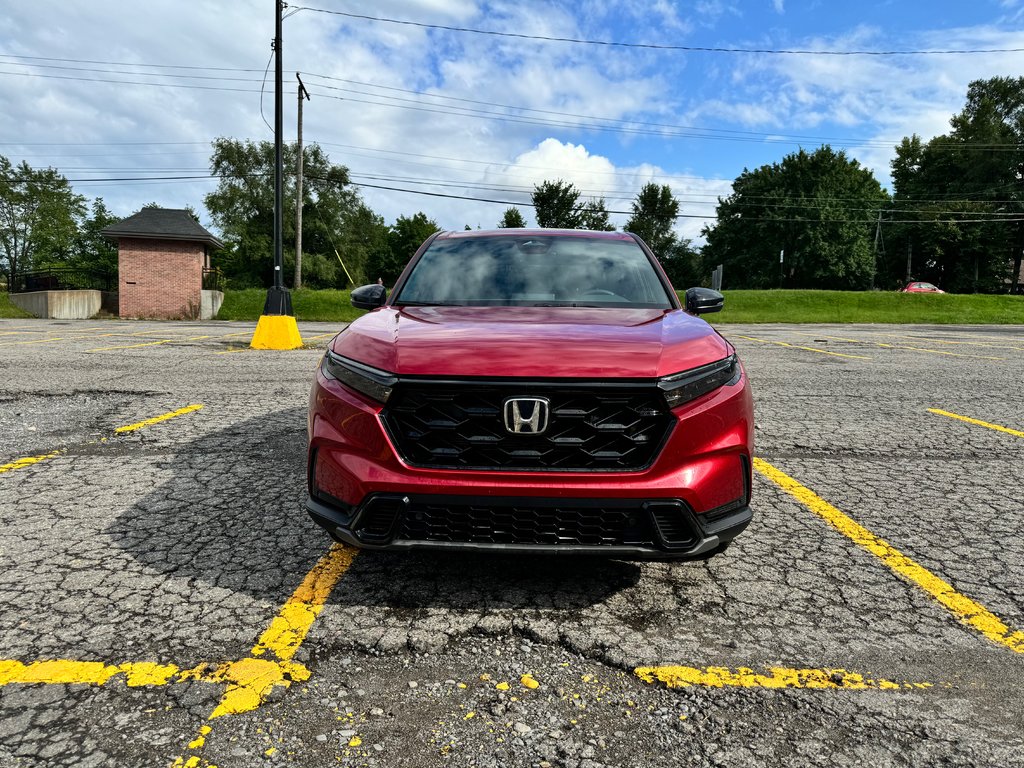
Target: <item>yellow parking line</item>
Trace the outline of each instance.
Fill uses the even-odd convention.
[[[769,340],[741,335],[735,337],[758,342],[765,343],[819,353],[832,356],[855,359],[871,360],[873,358],[863,356],[843,354],[817,348],[795,345],[784,342]]]
[[[308,337],[304,337],[303,340],[305,342],[322,338],[329,337],[337,336],[337,332],[330,332],[314,336]]]
[[[46,339],[36,339],[25,341],[0,343],[0,346],[6,347],[15,345],[38,344],[47,343],[64,340],[64,337],[54,337]]]
[[[992,349],[1006,349],[1018,351],[1024,351],[1024,347],[999,345],[993,342],[948,340],[937,338],[899,334],[875,332],[870,332],[872,335],[912,340],[917,341],[925,341],[928,343],[937,343],[951,345],[960,345],[977,346]]]
[[[191,669],[183,670],[172,664],[160,664],[152,662],[131,662],[114,665],[109,665],[103,662],[92,662],[69,660],[45,660],[26,663],[15,660],[0,660],[0,686],[11,684],[78,684],[103,685],[116,677],[123,677],[128,687],[158,685],[204,679],[203,674],[209,665],[203,664]],[[209,677],[209,682],[220,682],[217,677]]]
[[[975,419],[950,412],[939,409],[930,408],[926,409],[931,413],[962,421],[987,428],[993,430],[1024,438],[1024,432],[999,425]]]
[[[117,350],[152,346],[170,343],[175,340],[169,339],[165,339],[157,341],[135,344],[104,347],[85,350],[87,352],[93,352]]]
[[[30,457],[19,458],[10,463],[0,465],[0,474],[30,466],[50,458],[60,455],[64,451],[58,450],[49,453]]]
[[[958,619],[994,642],[1018,653],[1024,653],[1024,632],[1013,630],[999,618],[977,602],[955,590],[952,586],[872,533],[793,478],[762,459],[754,458],[754,466],[759,472],[803,505],[823,519],[841,533],[879,559],[892,570],[907,579],[937,601]]]
[[[202,404],[194,404],[135,423],[118,427],[115,429],[115,433],[120,434],[136,431],[145,427],[171,419],[192,412],[200,410],[204,407]]]
[[[670,688],[679,688],[695,686],[720,688],[733,687],[779,689],[789,688],[810,689],[879,690],[927,689],[933,687],[934,683],[922,682],[897,682],[879,678],[875,679],[842,669],[804,669],[781,667],[770,667],[767,674],[758,674],[752,668],[741,667],[734,670],[722,667],[697,668],[682,666],[637,667],[634,672],[641,680],[652,684],[659,682]]]
[[[973,355],[969,355],[904,345],[890,344],[861,339],[856,339],[823,335],[819,334],[811,334],[803,332],[794,332],[800,335],[809,336],[845,342],[872,345],[884,348],[893,349],[915,351],[940,355],[977,359],[981,359],[997,361],[1004,361],[1005,358],[1000,357]]]
[[[219,355],[227,354],[231,354],[250,351],[249,348],[240,348],[236,349],[230,349],[213,353]]]
[[[132,432],[163,421],[201,409],[204,405],[196,404],[139,422],[119,427],[114,430],[115,434]],[[47,453],[30,457],[19,458],[9,463],[0,465],[0,474],[27,467],[51,458],[61,455],[66,452],[64,448]],[[97,442],[103,442],[107,438],[102,438],[97,441],[91,441],[85,445],[91,445]]]
[[[209,722],[219,717],[251,711],[259,706],[276,687],[287,687],[294,681],[305,681],[311,674],[306,667],[292,660],[333,589],[352,563],[357,550],[336,543],[309,572],[252,648],[250,657],[231,664],[226,679],[228,686],[220,701],[182,755],[173,762],[172,768],[191,768],[200,764],[199,754],[211,729]],[[276,656],[276,661],[263,656]]]

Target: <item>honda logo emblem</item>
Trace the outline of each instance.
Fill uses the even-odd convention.
[[[510,398],[504,402],[504,423],[508,432],[515,434],[531,434],[536,435],[543,434],[548,428],[550,409],[550,401],[544,398]]]

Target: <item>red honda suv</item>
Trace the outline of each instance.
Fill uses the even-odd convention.
[[[388,298],[382,285],[353,290],[353,305],[371,310],[336,336],[319,366],[309,402],[308,511],[335,539],[364,548],[593,553],[623,558],[704,558],[721,551],[750,521],[753,408],[748,380],[732,345],[696,315],[722,309],[722,295],[704,288],[689,289],[684,310],[651,251],[631,233],[538,229],[436,233],[419,248]]]

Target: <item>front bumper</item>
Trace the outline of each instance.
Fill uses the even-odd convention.
[[[383,424],[380,406],[317,371],[310,399],[307,508],[314,519],[337,540],[368,549],[462,549],[488,551],[594,553],[623,558],[699,558],[718,549],[743,530],[750,520],[751,456],[753,445],[753,405],[746,375],[736,385],[728,385],[671,411],[675,419],[653,463],[644,469],[627,471],[507,471],[416,467],[402,459]],[[393,512],[380,512],[390,504]]]
[[[338,500],[308,497],[306,507],[312,518],[338,541],[365,549],[424,550],[590,555],[629,559],[699,559],[718,551],[744,530],[753,517],[749,505],[737,503],[698,517],[679,499],[628,500],[616,499],[544,499],[533,497],[467,497],[463,496],[375,494],[353,509]]]

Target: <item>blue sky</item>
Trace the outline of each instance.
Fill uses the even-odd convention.
[[[382,0],[371,6],[351,0],[308,0],[308,9],[293,5],[285,22],[285,139],[295,138],[294,71],[301,71],[313,98],[305,107],[305,139],[320,142],[333,159],[348,166],[366,201],[388,221],[423,210],[445,228],[496,225],[506,205],[458,198],[527,201],[531,186],[545,179],[570,179],[588,195],[605,196],[609,210],[623,210],[646,181],[669,184],[682,203],[681,235],[698,238],[702,225],[713,222],[714,202],[742,170],[781,160],[788,152],[829,143],[873,170],[885,185],[894,144],[914,131],[927,139],[945,131],[973,79],[1024,75],[1024,41],[1024,0],[847,3],[792,0],[668,2],[586,0],[572,3],[457,0]],[[273,138],[260,113],[260,89],[274,33],[271,1],[186,4],[165,0],[135,3],[40,1],[6,4],[0,12],[0,155],[62,170],[87,197],[102,196],[114,211],[125,216],[151,200],[169,207],[191,205],[200,210],[211,180],[159,178],[202,175],[208,168],[209,142],[216,137]],[[557,37],[681,47],[849,52],[995,49],[999,52],[953,55],[843,55],[719,52],[602,46],[531,39]],[[273,122],[272,69],[263,97],[263,116]],[[429,26],[381,22],[322,12],[365,14]],[[436,28],[459,27],[530,36],[523,39]]]

